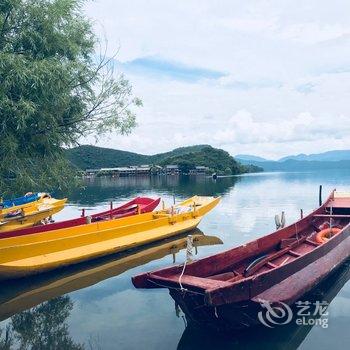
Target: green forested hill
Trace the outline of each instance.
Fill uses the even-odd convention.
[[[83,145],[81,146],[66,150],[67,157],[74,165],[83,170],[94,168],[113,167],[133,165],[139,165],[148,163],[149,156],[130,152],[106,148],[97,147],[88,145]]]
[[[241,173],[243,169],[241,167],[239,163],[235,161],[233,157],[229,155],[229,153],[223,150],[208,146],[203,148],[197,152],[191,152],[181,155],[171,157],[167,158],[160,162],[160,165],[175,164],[179,165],[180,169],[184,172],[188,172],[188,170],[192,169],[196,166],[207,166],[213,171],[225,174],[236,174]]]
[[[67,158],[77,167],[83,170],[87,169],[96,168],[125,166],[147,164],[157,164],[162,165],[175,164],[179,165],[182,170],[186,171],[199,165],[205,166],[221,174],[238,174],[244,172],[258,171],[263,170],[257,167],[250,167],[242,165],[235,160],[229,153],[223,150],[214,148],[208,145],[200,145],[178,148],[169,152],[152,155],[144,155],[131,152],[85,145],[66,150]]]
[[[197,152],[206,147],[209,147],[206,145],[200,145],[178,148],[168,152],[152,155],[144,155],[131,152],[99,147],[88,145],[84,145],[66,150],[67,157],[74,165],[83,170],[90,168],[94,168],[113,167],[146,164],[157,164],[168,158],[178,156],[192,152],[192,153]]]

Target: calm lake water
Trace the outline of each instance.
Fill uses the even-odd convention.
[[[297,349],[343,349],[350,344],[349,324],[350,320],[350,267],[346,264],[314,292],[332,300],[328,310],[329,328],[290,325],[270,330],[260,329],[232,334],[218,335],[206,330],[197,330],[187,327],[183,315],[176,315],[173,301],[166,290],[136,290],[131,283],[131,277],[135,274],[173,264],[173,255],[169,255],[172,242],[163,242],[129,254],[122,254],[60,271],[20,281],[2,283],[0,289],[1,348],[5,348],[4,339],[12,339],[14,350],[21,344],[29,348],[76,349],[238,349]],[[87,179],[85,189],[71,193],[69,205],[56,216],[57,220],[78,216],[82,207],[97,210],[107,207],[109,202],[121,203],[138,195],[163,198],[168,205],[172,204],[174,195],[178,201],[195,194],[223,196],[221,203],[203,219],[199,227],[203,234],[210,237],[200,237],[197,257],[202,257],[254,239],[274,230],[274,215],[285,211],[288,224],[299,218],[301,207],[306,214],[318,206],[318,185],[323,184],[325,198],[334,187],[340,190],[350,190],[350,173],[333,171],[318,173],[266,173],[219,179],[215,181],[204,177],[114,178]],[[176,262],[184,262],[185,256],[183,250],[176,255]],[[176,244],[181,244],[185,237],[176,238]]]

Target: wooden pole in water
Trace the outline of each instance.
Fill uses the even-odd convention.
[[[320,185],[319,188],[319,206],[323,205],[322,204],[322,185]]]

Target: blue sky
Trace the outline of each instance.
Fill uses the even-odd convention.
[[[171,79],[189,82],[196,82],[202,79],[218,79],[226,75],[225,73],[208,69],[186,65],[178,62],[174,62],[156,57],[141,57],[130,61],[124,62],[118,62],[120,70],[124,72],[157,79],[161,78],[166,79]]]
[[[207,1],[131,0],[127,2],[119,0],[96,0],[86,4],[86,14],[94,20],[96,33],[108,41],[108,55],[117,53],[118,70],[124,73],[132,83],[135,94],[143,100],[144,107],[137,111],[138,126],[130,136],[121,136],[113,134],[99,140],[98,145],[145,153],[155,153],[186,145],[207,143],[225,149],[232,154],[249,153],[271,158],[277,158],[294,153],[315,153],[332,149],[350,149],[349,93],[350,89],[350,24],[348,17],[350,2],[346,1],[299,0],[243,1],[229,0]]]

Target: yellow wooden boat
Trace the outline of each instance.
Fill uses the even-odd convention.
[[[22,207],[18,210],[18,214],[11,217],[2,217],[0,220],[0,233],[24,228],[32,226],[62,210],[67,200],[68,199],[57,199],[49,197],[45,197],[38,201],[36,201],[34,205],[26,206]]]
[[[17,205],[4,208],[0,208],[0,219],[4,218],[7,215],[15,211],[20,210],[34,210],[38,205],[46,202],[51,199],[50,195],[48,193],[42,192],[43,193],[38,193],[38,199],[36,200],[31,201],[24,204]]]
[[[195,229],[205,214],[218,204],[221,198],[195,196],[177,205],[157,212],[141,214],[123,218],[90,223],[84,225],[41,233],[1,239],[0,244],[0,279],[8,279],[21,277],[80,262],[143,245]]]
[[[124,252],[108,257],[91,262],[70,267],[62,271],[33,277],[29,280],[22,280],[9,282],[0,289],[0,322],[19,312],[26,310],[48,300],[95,284],[106,279],[117,276],[135,267],[143,265],[151,261],[162,258],[171,254],[175,255],[181,250],[186,248],[187,235],[183,234],[180,238],[168,238],[163,242],[156,242],[134,250],[131,252]],[[221,244],[223,243],[218,237],[205,235],[198,229],[190,233],[193,237],[193,247]]]

